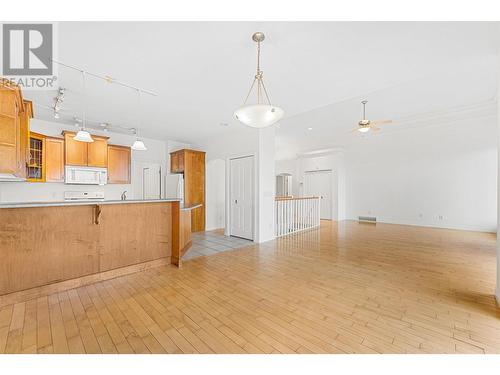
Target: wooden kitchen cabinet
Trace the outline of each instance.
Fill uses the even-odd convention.
[[[23,100],[20,88],[6,80],[0,80],[0,174],[4,174],[13,177],[22,178],[26,178],[26,166],[28,151],[29,121],[32,116],[32,109],[31,102]]]
[[[88,150],[87,143],[74,140],[73,137],[77,134],[73,132],[64,131],[63,133],[65,145],[65,165],[83,166],[87,166],[88,162]]]
[[[64,146],[65,142],[64,139],[48,137],[45,138],[45,182],[64,182]]]
[[[183,173],[184,171],[184,150],[181,150],[171,153],[171,173]]]
[[[30,152],[29,148],[30,138],[30,121],[33,116],[33,106],[31,101],[23,100],[24,107],[24,111],[20,113],[19,117],[20,123],[20,147],[19,160],[20,172],[19,176],[23,178],[27,178],[27,171],[28,173],[27,165],[29,161]]]
[[[108,154],[107,158],[108,162],[108,184],[129,184],[131,176],[131,151],[130,147],[121,146],[113,145],[108,145],[107,150]]]
[[[107,151],[108,143],[108,137],[104,137],[92,135],[94,142],[88,144],[88,157],[87,161],[88,161],[87,165],[90,167],[97,167],[106,168],[108,164],[107,157],[108,159],[108,149]]]
[[[30,132],[29,143],[29,155],[27,165],[27,180],[30,182],[45,182],[45,175],[46,161],[45,159],[46,153],[45,136],[41,134]]]
[[[65,144],[65,165],[84,166],[106,168],[107,164],[108,150],[107,151],[108,141],[108,137],[92,135],[94,142],[88,143],[74,140],[73,138],[77,133],[65,131],[63,132]]]
[[[187,149],[183,149],[171,153],[171,173],[183,173],[184,179],[184,202],[185,206],[192,206],[200,204],[202,206],[192,210],[191,215],[191,228],[193,232],[205,230],[205,152]]]

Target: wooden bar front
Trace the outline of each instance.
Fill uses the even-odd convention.
[[[34,207],[26,208],[0,208],[0,295],[129,266],[164,258],[169,264],[173,251],[179,255],[179,202],[157,202],[151,203],[97,204]]]

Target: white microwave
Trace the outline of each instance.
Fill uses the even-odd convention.
[[[65,183],[68,184],[96,185],[105,185],[107,182],[107,169],[105,168],[90,167],[74,166],[65,166]]]

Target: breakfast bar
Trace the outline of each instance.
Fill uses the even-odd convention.
[[[80,282],[100,280],[158,265],[172,264],[179,266],[182,255],[190,246],[191,221],[190,217],[191,209],[197,207],[181,207],[181,202],[176,199],[159,199],[154,200],[59,202],[10,203],[0,204],[0,296],[6,294],[69,280]]]

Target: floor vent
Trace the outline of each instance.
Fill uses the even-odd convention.
[[[358,216],[359,223],[360,222],[364,222],[375,223],[377,222],[377,218],[372,216]]]

